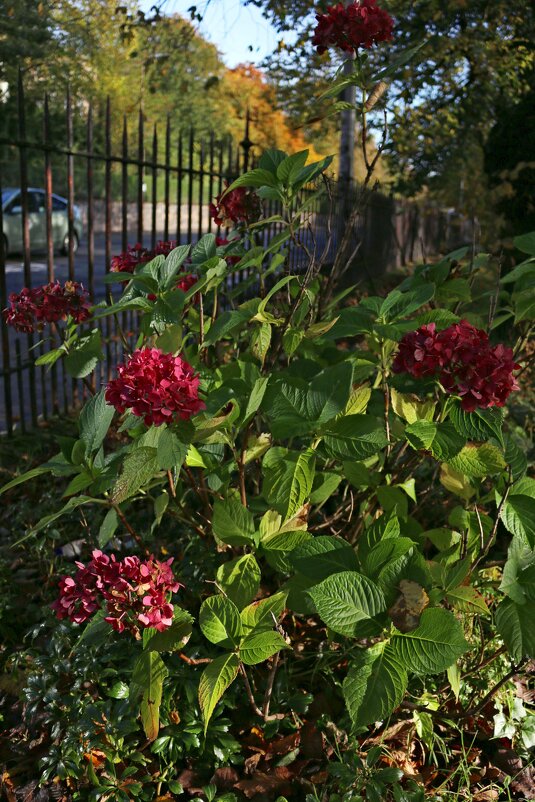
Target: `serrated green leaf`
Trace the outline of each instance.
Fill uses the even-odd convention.
[[[253,554],[245,554],[221,565],[217,572],[217,580],[230,600],[241,610],[253,599],[257,592],[260,584],[261,571]]]
[[[157,460],[160,468],[166,470],[179,469],[185,461],[189,447],[189,442],[185,442],[173,431],[166,427],[160,427],[162,431],[157,443]]]
[[[199,684],[198,698],[204,722],[204,732],[206,733],[210,719],[212,715],[216,705],[224,693],[236,678],[239,668],[239,660],[236,654],[226,654],[217,658],[210,663],[202,673]]]
[[[87,402],[80,413],[78,424],[80,437],[86,445],[86,453],[91,453],[97,451],[100,447],[106,435],[115,412],[114,408],[106,403],[104,390],[102,390]]]
[[[357,558],[352,546],[341,538],[329,536],[316,536],[299,546],[290,556],[290,561],[295,570],[312,580],[321,581],[332,574],[346,571],[350,569],[357,570],[358,566]]]
[[[253,536],[255,532],[254,520],[252,514],[237,499],[229,498],[223,501],[217,500],[214,505],[212,524],[213,531],[215,535],[219,540],[232,546],[249,545],[254,542]]]
[[[311,598],[322,621],[332,630],[347,637],[359,637],[360,633],[367,632],[362,624],[377,623],[379,615],[387,610],[383,592],[370,580],[356,572],[346,571],[333,574],[308,591]]]
[[[401,663],[410,667],[411,671],[420,674],[435,674],[444,671],[468,649],[468,644],[465,640],[461,626],[452,613],[442,608],[428,608],[422,612],[419,626],[413,631],[406,633],[396,633],[391,640],[392,649]]]
[[[142,689],[142,697],[140,710],[142,723],[145,734],[149,741],[155,740],[159,731],[159,711],[161,703],[164,681],[168,673],[167,669],[160,656],[156,651],[143,651],[134,665],[132,676],[132,685]]]
[[[507,499],[500,512],[500,517],[506,529],[514,535],[523,539],[529,544],[531,548],[535,548],[535,498],[522,494],[510,494]]]
[[[518,605],[511,599],[504,599],[497,607],[495,616],[497,630],[502,637],[513,660],[518,663],[523,657],[535,658],[535,619],[532,606],[528,604]]]
[[[488,615],[489,611],[488,607],[483,597],[474,587],[467,585],[463,585],[449,589],[446,595],[446,599],[451,605],[457,609],[467,613]]]
[[[432,421],[434,412],[436,406],[436,402],[432,400],[422,401],[418,396],[400,393],[395,390],[395,388],[391,388],[390,392],[391,396],[392,408],[397,415],[405,420],[410,424],[414,424],[418,421]]]
[[[514,535],[508,551],[508,557],[503,570],[502,581],[499,589],[519,605],[525,604],[529,601],[535,601],[535,550],[527,546],[523,538]]]
[[[506,466],[505,460],[500,450],[495,446],[489,443],[484,443],[480,445],[469,443],[454,457],[448,460],[449,465],[455,470],[471,478],[481,478],[501,472]]]
[[[431,283],[427,284],[423,284],[413,290],[403,293],[396,289],[389,293],[381,305],[379,312],[379,316],[388,322],[392,322],[402,317],[408,316],[432,299],[435,293],[435,285]]]
[[[354,727],[362,727],[375,722],[385,720],[401,703],[407,687],[408,679],[406,670],[388,644],[384,642],[364,649],[352,660],[348,674],[343,683],[343,695]]]
[[[484,442],[493,437],[497,439],[499,443],[503,445],[503,438],[502,429],[505,413],[503,409],[495,407],[487,409],[477,409],[473,412],[468,413],[463,410],[458,401],[450,410],[449,416],[452,422],[459,434],[476,442]]]
[[[325,448],[329,455],[337,459],[349,461],[354,460],[363,460],[381,451],[387,444],[386,432],[383,425],[378,422],[375,418],[368,415],[348,415],[326,425],[323,430]]]
[[[259,632],[253,631],[244,637],[240,644],[239,651],[240,660],[247,665],[255,665],[263,662],[281,650],[289,648],[284,639],[278,632],[272,631],[265,631]]]
[[[199,625],[205,637],[212,643],[228,648],[237,646],[242,632],[242,627],[238,608],[231,600],[221,595],[215,595],[204,600],[201,606],[199,614]]]
[[[263,629],[271,630],[286,607],[287,593],[281,592],[267,598],[252,603],[242,610],[240,616],[245,631],[252,629],[259,631]]]
[[[159,652],[167,652],[176,651],[182,648],[188,641],[192,631],[192,627],[193,617],[186,611],[175,606],[173,614],[173,623],[165,630],[159,631],[154,628],[146,628],[143,632],[143,648],[146,650],[151,650]]]
[[[65,369],[69,375],[75,378],[82,378],[90,374],[103,357],[101,338],[100,331],[96,328],[91,334],[81,338],[74,345],[66,356],[64,362]]]
[[[107,545],[114,535],[118,525],[118,516],[116,511],[114,508],[110,508],[106,514],[99,529],[98,538],[98,544],[101,549]]]
[[[124,461],[121,474],[117,480],[112,492],[112,499],[114,503],[120,503],[133,495],[150,480],[159,469],[156,448],[142,446],[136,448],[128,454]]]
[[[465,445],[465,438],[459,434],[451,423],[436,423],[424,420],[418,420],[406,426],[405,431],[406,438],[416,450],[429,450],[437,460],[449,462],[459,454]]]

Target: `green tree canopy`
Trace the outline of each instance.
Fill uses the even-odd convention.
[[[451,201],[458,200],[459,182],[452,197],[451,170],[459,177],[466,170],[469,186],[482,172],[482,152],[489,130],[496,121],[505,99],[511,103],[523,96],[533,79],[535,60],[535,7],[530,0],[521,0],[513,4],[504,1],[474,0],[390,0],[382,3],[395,18],[395,36],[392,44],[369,54],[378,63],[395,58],[402,50],[424,43],[416,59],[401,71],[399,78],[390,88],[386,101],[390,112],[390,134],[389,157],[390,167],[397,177],[397,188],[404,193],[415,194],[425,187],[445,191]],[[313,12],[319,6],[310,0],[253,0],[280,30],[283,43],[270,61],[288,110],[297,119],[309,118],[316,71],[336,62],[332,56],[317,57],[311,46],[311,32],[315,24]],[[298,31],[294,41],[288,31]]]

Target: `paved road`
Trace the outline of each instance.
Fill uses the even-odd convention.
[[[94,279],[95,299],[100,301],[104,298],[106,286],[103,281],[105,273],[105,238],[103,234],[95,234]],[[18,255],[10,255],[7,260],[6,267],[7,294],[20,291],[24,285],[24,278],[22,257]],[[88,249],[87,240],[83,239],[75,256],[75,278],[83,283],[85,287],[89,287],[88,270]],[[42,253],[33,253],[31,262],[32,284],[37,285],[46,283],[47,277],[46,255]],[[68,279],[68,258],[57,253],[54,260],[55,277],[61,281]],[[120,233],[112,234],[112,256],[121,252],[122,237]],[[132,232],[128,237],[128,243],[133,245],[136,241],[136,233]],[[163,239],[163,233],[158,233],[157,239]],[[185,242],[184,235],[181,240]]]

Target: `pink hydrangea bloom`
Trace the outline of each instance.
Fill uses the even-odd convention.
[[[199,378],[191,366],[180,357],[167,354],[156,348],[144,348],[133,353],[126,364],[117,367],[117,377],[108,383],[106,391],[106,401],[123,414],[128,408],[133,414],[143,418],[147,426],[170,423],[177,418],[187,420],[206,407],[198,395]]]
[[[434,324],[420,327],[417,331],[406,334],[400,342],[398,352],[393,363],[394,373],[406,372],[417,378],[428,376],[435,376],[448,393],[460,396],[463,410],[472,413],[476,408],[502,407],[512,391],[519,389],[513,372],[521,366],[515,363],[512,350],[502,344],[492,346],[485,331],[477,329],[467,321],[463,320],[437,333]]]
[[[170,601],[172,593],[177,592],[181,585],[176,581],[171,568],[172,558],[163,563],[151,557],[144,562],[135,556],[130,556],[118,561],[114,555],[108,556],[95,549],[87,566],[77,561],[78,570],[74,576],[60,579],[60,596],[52,606],[58,618],[63,619],[67,618],[76,623],[83,623],[105,604],[105,620],[118,632],[129,630],[138,638],[140,627],[153,627],[160,632],[171,626],[173,619],[173,606]]]

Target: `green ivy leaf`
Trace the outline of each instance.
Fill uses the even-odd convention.
[[[198,694],[199,702],[204,722],[204,732],[206,733],[210,719],[217,703],[225,692],[235,679],[238,673],[239,667],[239,660],[236,654],[225,654],[213,660],[205,669],[200,678]]]
[[[320,617],[325,624],[336,633],[349,637],[358,637],[370,629],[364,625],[371,623],[377,625],[379,616],[387,609],[383,593],[372,581],[356,572],[346,571],[333,574],[307,592],[312,599]]]
[[[362,650],[352,661],[348,674],[343,684],[343,693],[347,708],[354,726],[362,727],[377,721],[384,721],[401,703],[408,684],[408,676],[405,668],[386,641]]]
[[[399,660],[403,665],[410,666],[411,670],[419,674],[435,674],[444,671],[468,649],[468,644],[465,640],[461,626],[452,613],[442,608],[433,608],[424,610],[421,617],[419,626],[413,631],[406,633],[396,633],[391,641],[392,649]]]

